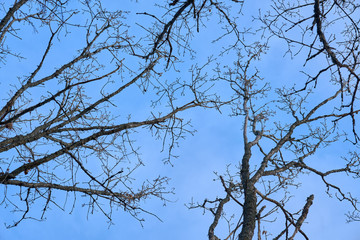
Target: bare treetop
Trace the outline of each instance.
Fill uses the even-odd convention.
[[[187,207],[210,212],[211,218],[208,233],[208,239],[281,239],[310,238],[303,227],[317,199],[317,193],[309,193],[295,209],[289,203],[293,194],[308,173],[322,180],[323,191],[349,206],[348,221],[359,221],[359,204],[355,192],[347,192],[341,182],[334,181],[332,176],[359,178],[358,132],[357,128],[359,75],[359,5],[352,1],[273,1],[255,10],[256,3],[236,0],[223,1],[211,0],[131,1],[124,3],[100,0],[68,1],[50,0],[17,0],[2,4],[0,30],[1,103],[0,109],[0,182],[4,192],[0,205],[19,213],[7,227],[12,227],[29,218],[43,219],[52,205],[60,208],[74,210],[78,201],[88,208],[89,212],[101,211],[111,224],[115,211],[124,211],[142,222],[146,213],[157,217],[156,213],[147,210],[145,200],[152,198],[167,202],[175,191],[168,185],[170,176],[160,176],[158,169],[149,169],[140,176],[135,172],[145,166],[146,155],[142,155],[141,146],[145,141],[164,163],[173,164],[179,142],[187,136],[195,133],[197,127],[191,125],[189,116],[200,108],[212,109],[238,119],[239,124],[230,127],[241,129],[243,134],[233,141],[240,141],[243,147],[239,151],[242,159],[234,159],[235,165],[228,165],[226,173],[217,172],[218,185],[224,193],[212,199],[206,198],[191,202]],[[261,75],[264,68],[263,57],[269,57],[274,45],[282,50],[280,63],[273,57],[271,66],[286,64],[291,65],[291,73],[285,76],[273,70],[269,75]],[[336,165],[328,164],[321,168],[314,164],[314,157],[319,151],[339,145],[345,146]],[[219,225],[228,225],[228,232],[219,231]]]
[[[18,194],[24,203],[15,203],[7,193],[1,203],[13,206],[16,211],[24,211],[20,220],[27,218],[32,204],[38,201],[45,203],[44,215],[50,204],[57,204],[53,191],[58,190],[83,194],[88,197],[89,209],[98,208],[111,220],[112,208],[118,206],[138,218],[138,212],[147,212],[139,205],[142,199],[156,197],[165,200],[164,194],[172,192],[164,187],[168,180],[166,176],[135,183],[130,174],[143,163],[132,135],[151,133],[154,137],[163,141],[163,151],[167,151],[167,162],[173,157],[172,150],[187,132],[192,132],[187,120],[181,119],[180,112],[195,107],[213,107],[217,105],[215,96],[207,95],[204,89],[208,88],[198,67],[192,67],[192,79],[184,81],[166,74],[170,68],[174,69],[183,54],[193,53],[189,43],[194,25],[200,26],[203,12],[207,12],[210,4],[195,5],[194,1],[167,5],[164,17],[156,17],[150,13],[137,13],[144,23],[133,22],[127,10],[109,11],[101,1],[26,1],[16,1],[11,5],[4,5],[4,14],[0,24],[0,39],[2,70],[6,70],[8,61],[18,57],[17,68],[31,69],[23,75],[7,70],[6,75],[9,80],[3,83],[7,96],[3,96],[0,112],[0,149],[2,153],[0,182],[7,186],[22,186]],[[130,109],[138,99],[146,99],[146,110],[137,115]],[[36,54],[28,57],[24,43],[29,44]],[[138,29],[138,35],[134,35],[133,27]],[[102,205],[106,202],[110,203],[109,208]],[[176,99],[186,93],[186,98]],[[222,15],[220,4],[217,8]]]

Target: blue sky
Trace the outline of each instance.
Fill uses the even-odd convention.
[[[172,162],[173,166],[162,163],[161,143],[149,135],[142,135],[137,139],[145,166],[137,170],[134,175],[140,178],[165,175],[171,178],[170,187],[175,187],[175,195],[169,195],[170,201],[165,205],[156,199],[144,201],[142,207],[157,214],[163,222],[149,215],[145,215],[144,227],[136,220],[120,209],[113,214],[114,225],[109,226],[106,218],[99,212],[88,215],[86,207],[81,207],[82,203],[80,196],[74,210],[70,213],[72,203],[68,203],[64,212],[54,207],[47,213],[45,221],[25,220],[18,227],[6,229],[3,223],[11,224],[15,216],[4,205],[0,205],[0,240],[11,239],[90,239],[207,239],[207,233],[212,217],[208,212],[204,214],[201,209],[189,210],[184,206],[192,200],[201,202],[206,198],[224,197],[224,191],[219,181],[212,181],[217,177],[213,172],[224,173],[227,165],[236,166],[241,159],[243,151],[241,134],[242,118],[229,118],[229,109],[224,109],[222,115],[213,110],[193,109],[182,114],[184,118],[192,120],[192,124],[196,132],[194,136],[188,135],[186,139],[180,141],[180,147],[174,151],[180,157]],[[334,198],[328,198],[325,192],[325,188],[318,177],[305,175],[301,178],[302,188],[290,190],[293,196],[289,205],[299,210],[305,203],[306,197],[315,193],[315,200],[303,229],[307,232],[310,239],[344,239],[359,240],[360,230],[358,223],[346,223],[345,213],[350,209],[349,204],[340,202]],[[286,46],[281,40],[273,39],[268,54],[263,56],[257,63],[265,82],[270,82],[274,88],[297,83],[302,76],[299,72],[303,58],[298,61],[291,59],[289,55],[284,55]],[[44,33],[39,32],[37,43],[33,43],[31,30],[24,41],[13,41],[13,45],[28,58],[22,61],[10,57],[5,66],[0,69],[1,78],[0,95],[5,96],[15,78],[27,74],[33,69],[38,50]],[[186,67],[193,63],[203,64],[210,51],[217,53],[219,45],[208,45],[220,27],[216,25],[217,19],[210,19],[206,28],[201,28],[199,34],[194,34],[193,47],[198,51],[196,60],[187,59],[181,68],[183,77],[189,77]],[[345,143],[338,143],[312,156],[311,161],[320,168],[337,165],[341,154],[346,152],[352,145]],[[133,14],[137,12],[156,10],[149,1],[124,1],[120,4],[113,1],[104,1],[104,5],[112,9],[129,9],[130,13],[129,21],[143,21],[146,17]],[[136,100],[124,104],[121,98],[116,100],[121,111],[132,113],[134,120],[150,109],[146,105],[147,96],[139,96],[139,89],[131,89],[124,98],[136,96]],[[68,37],[68,41],[55,51],[56,55],[48,64],[55,65],[57,61],[73,56],[72,51],[77,45]],[[356,181],[348,177],[338,175],[338,181],[349,190],[357,189]],[[247,14],[256,13],[256,8],[266,1],[259,1],[256,7],[254,2],[244,6]],[[318,94],[315,99],[327,94],[332,85],[317,90]],[[248,25],[257,24],[242,16],[241,24]],[[229,211],[238,212],[242,210],[234,205],[229,205]],[[227,230],[225,225],[220,225],[216,231],[225,233]],[[166,77],[170,79],[180,73],[169,72]],[[139,27],[129,28],[136,35],[137,31],[141,32]],[[228,61],[230,65],[234,59],[222,59],[224,65]],[[63,200],[64,194],[58,191],[58,199]],[[221,93],[227,93],[227,89],[216,89]],[[38,217],[42,206],[38,205]],[[307,70],[311,71],[313,66],[307,66]],[[282,227],[274,224],[274,229]],[[225,39],[221,44],[232,39]],[[0,191],[5,187],[1,186]],[[299,235],[296,239],[301,239]]]

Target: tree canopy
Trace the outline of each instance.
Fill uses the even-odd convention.
[[[321,189],[348,206],[347,221],[360,221],[356,189],[349,189],[341,179],[349,178],[357,182],[360,172],[358,120],[359,56],[359,4],[352,1],[331,0],[254,2],[233,0],[222,1],[214,0],[130,1],[119,3],[103,0],[15,0],[2,2],[0,29],[1,102],[0,107],[0,183],[4,193],[0,200],[1,206],[17,213],[7,227],[17,226],[25,219],[44,219],[48,210],[55,206],[71,212],[79,201],[91,212],[100,211],[111,224],[115,212],[127,212],[141,223],[150,216],[158,217],[156,212],[147,210],[147,201],[156,199],[167,204],[176,191],[169,182],[171,176],[163,175],[159,169],[146,169],[146,156],[142,154],[142,147],[147,144],[163,163],[176,167],[183,139],[196,133],[198,127],[189,122],[194,115],[210,111],[236,119],[236,126],[228,126],[243,132],[230,141],[238,141],[242,148],[238,150],[241,158],[231,160],[224,173],[213,169],[221,194],[187,202],[188,209],[202,209],[211,220],[207,230],[209,240],[222,239],[311,239],[303,228],[318,193],[310,193],[296,206],[290,201],[307,176],[315,176],[322,181]],[[319,164],[319,152],[336,147],[336,161],[324,161]],[[201,124],[218,119],[203,119]],[[228,226],[227,231],[222,231],[220,225]]]

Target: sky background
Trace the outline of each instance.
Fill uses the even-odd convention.
[[[229,108],[221,114],[213,110],[193,109],[180,115],[191,120],[196,132],[194,136],[189,136],[181,142],[175,153],[180,157],[172,162],[173,166],[161,162],[163,155],[157,153],[161,143],[147,135],[138,140],[145,166],[136,172],[135,176],[165,175],[171,178],[170,186],[175,188],[175,195],[169,196],[170,201],[165,205],[156,199],[144,202],[142,206],[148,211],[156,213],[163,221],[163,223],[151,216],[144,215],[146,221],[143,226],[128,214],[120,210],[113,214],[114,225],[109,226],[106,217],[99,212],[88,215],[86,207],[81,207],[82,202],[77,202],[76,207],[70,215],[70,203],[64,212],[54,207],[46,213],[46,221],[25,220],[18,227],[7,229],[4,224],[11,224],[13,219],[12,213],[0,206],[0,240],[11,239],[89,239],[207,239],[207,232],[213,218],[208,212],[204,214],[201,209],[189,210],[184,206],[193,200],[201,203],[205,198],[212,199],[217,196],[224,197],[224,191],[219,181],[212,181],[217,177],[213,172],[224,173],[227,165],[236,166],[241,159],[243,151],[241,132],[242,118],[229,118]],[[311,239],[341,239],[356,240],[360,239],[360,223],[346,223],[345,215],[350,206],[326,195],[325,188],[318,177],[304,175],[301,180],[302,188],[292,190],[290,205],[300,209],[310,194],[315,194],[315,199],[303,229]],[[279,40],[273,39],[268,53],[257,63],[265,82],[270,82],[274,88],[295,82],[300,75],[299,68],[304,62],[292,60],[289,55],[284,55],[287,47]],[[14,79],[14,70],[18,76],[27,75],[33,68],[38,51],[36,47],[42,43],[40,37],[38,42],[20,41],[14,43],[28,58],[23,62],[13,59],[8,59],[6,66],[0,69],[0,96],[5,96],[9,85]],[[213,47],[203,42],[210,42],[216,32],[216,19],[212,19],[194,38],[193,46],[197,53],[196,62],[204,63],[206,54]],[[339,152],[346,152],[349,145],[345,143],[338,143],[315,154],[311,159],[314,165],[324,169],[329,165],[337,165],[339,161]],[[104,1],[104,5],[110,9],[127,9],[132,12],[129,18],[130,22],[142,21],[135,11],[152,10],[150,1],[125,1],[118,2]],[[56,62],[59,57],[70,54],[77,45],[70,40],[58,50],[52,61]],[[120,107],[134,112],[134,118],[142,113],[140,98]],[[359,194],[357,182],[343,176],[334,176],[348,189]],[[255,13],[264,0],[255,3],[245,1],[247,14]],[[318,90],[318,98],[326,94],[331,85]],[[244,25],[256,24],[249,19],[241,19]],[[230,205],[229,211],[242,211],[238,206]],[[227,230],[225,225],[220,225],[216,230],[220,232]],[[302,239],[299,234],[295,239]],[[60,192],[58,199],[64,195]],[[236,59],[228,59],[229,63]],[[133,94],[131,89],[129,96]],[[0,191],[4,191],[2,185]]]

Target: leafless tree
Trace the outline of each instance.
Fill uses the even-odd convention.
[[[200,208],[213,213],[213,220],[208,232],[209,239],[253,239],[255,234],[257,239],[267,238],[271,235],[273,239],[293,239],[297,233],[301,234],[306,239],[310,239],[301,228],[314,200],[314,193],[308,196],[300,210],[292,211],[287,208],[287,204],[291,196],[291,188],[299,187],[304,173],[314,174],[320,177],[330,197],[333,193],[341,201],[349,203],[353,212],[352,217],[359,213],[359,204],[354,192],[345,192],[340,183],[329,180],[332,175],[344,173],[356,179],[360,176],[360,158],[354,149],[348,156],[343,158],[344,167],[338,168],[328,165],[325,170],[314,167],[312,156],[319,150],[348,139],[348,135],[341,126],[346,123],[347,117],[356,116],[360,110],[354,106],[352,113],[343,108],[338,108],[337,104],[343,96],[352,97],[352,93],[347,92],[345,88],[335,89],[321,99],[316,94],[316,89],[308,87],[307,91],[294,93],[294,89],[281,88],[272,91],[268,83],[261,85],[261,78],[257,69],[252,66],[256,66],[261,50],[252,54],[246,62],[243,57],[225,71],[218,70],[217,79],[228,82],[234,93],[233,99],[239,99],[232,102],[232,115],[241,119],[243,132],[242,138],[244,147],[242,157],[237,168],[229,166],[226,174],[219,174],[218,178],[224,190],[224,196],[212,200],[206,199],[202,202],[192,202],[189,208]],[[221,220],[225,221],[229,226],[229,234],[220,238],[215,234],[216,228]],[[277,233],[262,227],[261,222],[271,228],[268,224],[275,221],[277,226],[285,226],[283,230]],[[225,210],[229,204],[232,210]]]
[[[352,1],[273,1],[270,10],[265,12],[261,11],[257,18],[263,25],[261,34],[266,41],[265,47],[270,47],[274,38],[284,40],[287,45],[287,52],[293,61],[301,59],[305,68],[299,69],[304,75],[304,80],[298,79],[296,85],[270,91],[269,84],[260,85],[261,76],[255,66],[260,65],[261,50],[246,51],[247,61],[244,56],[240,56],[238,61],[226,71],[218,70],[218,74],[215,78],[228,82],[235,95],[232,99],[240,99],[233,106],[233,116],[242,118],[243,140],[243,156],[237,168],[229,167],[226,173],[217,175],[225,194],[212,200],[206,199],[201,202],[192,202],[189,208],[199,208],[212,213],[213,221],[209,228],[208,235],[210,240],[219,239],[215,232],[222,220],[228,224],[230,232],[221,239],[293,239],[297,234],[306,239],[310,239],[301,228],[317,195],[310,194],[297,211],[289,210],[287,203],[291,197],[291,187],[296,188],[300,186],[303,173],[315,174],[322,180],[329,197],[334,196],[350,205],[349,221],[359,221],[359,205],[355,190],[347,192],[341,184],[330,180],[332,175],[338,175],[359,178],[358,133],[356,122],[359,111],[358,105],[359,65],[359,4]],[[326,170],[313,167],[312,156],[319,150],[343,142],[349,143],[349,154],[338,159],[344,163],[342,168],[326,165]],[[276,220],[276,226],[285,226],[277,233],[274,228],[268,225]],[[328,95],[318,94],[319,88],[328,88]]]
[[[261,26],[253,30],[236,20],[244,2],[236,0],[177,0],[156,2],[157,10],[149,9],[133,12],[124,10],[109,11],[102,0],[65,1],[53,0],[15,0],[11,3],[3,3],[3,13],[0,24],[0,57],[3,74],[8,80],[2,83],[4,94],[0,110],[0,182],[4,190],[0,204],[22,214],[9,226],[17,226],[23,219],[32,218],[33,205],[44,203],[41,220],[50,206],[64,207],[57,197],[62,193],[74,202],[86,200],[89,211],[100,210],[111,222],[113,211],[121,208],[142,222],[141,213],[153,214],[143,209],[142,200],[152,197],[165,201],[172,190],[166,187],[168,177],[162,176],[142,181],[133,177],[135,170],[143,165],[143,158],[135,141],[142,138],[148,133],[161,141],[161,151],[167,152],[165,162],[172,162],[174,148],[182,138],[193,130],[181,112],[197,107],[221,109],[231,105],[232,116],[239,118],[242,125],[243,155],[237,167],[229,166],[227,173],[218,175],[220,185],[224,190],[224,196],[189,205],[212,213],[213,219],[208,232],[209,240],[219,239],[216,232],[219,223],[224,220],[229,226],[229,233],[222,238],[247,240],[272,236],[276,239],[293,239],[297,234],[309,239],[302,227],[316,195],[310,194],[297,211],[289,209],[287,203],[291,196],[288,189],[299,186],[301,173],[310,173],[320,177],[329,193],[335,192],[338,199],[350,203],[352,210],[348,220],[359,220],[358,203],[354,196],[329,179],[331,175],[344,173],[359,178],[359,155],[353,150],[344,159],[343,168],[316,169],[311,162],[312,154],[341,140],[358,144],[356,117],[360,109],[356,106],[359,81],[358,68],[359,5],[351,1],[273,1],[269,12],[260,12],[255,19]],[[262,83],[260,74],[256,67],[262,55],[266,53],[274,38],[283,39],[292,58],[301,59],[306,67],[313,62],[311,71],[303,71],[305,80],[300,79],[296,86],[272,89],[270,83]],[[187,64],[197,55],[191,41],[206,27],[206,21],[215,17],[222,29],[210,40],[219,51],[203,63]],[[282,216],[283,229],[278,232],[271,232],[262,227],[271,223],[274,217]],[[233,96],[217,96],[217,84],[229,86]],[[332,82],[337,88],[329,88],[326,96],[317,94],[317,90]],[[228,56],[238,58],[233,67],[222,61]],[[16,58],[20,74],[9,67]],[[231,204],[241,210],[234,213],[226,209]],[[139,114],[135,109],[139,101],[145,105]],[[350,130],[343,126],[349,118],[352,122]],[[143,20],[134,22],[134,15]],[[210,76],[210,70],[215,70],[215,76]],[[79,200],[78,195],[87,197]],[[231,41],[221,41],[229,37]]]
[[[15,0],[2,2],[2,16],[0,24],[0,59],[2,63],[2,73],[8,80],[2,82],[2,101],[0,111],[0,158],[2,194],[0,204],[22,214],[10,226],[15,226],[24,219],[34,217],[31,213],[33,204],[44,204],[42,218],[50,206],[64,207],[56,198],[61,191],[76,202],[78,194],[87,198],[88,211],[99,210],[111,221],[113,209],[121,208],[139,220],[143,220],[138,213],[147,212],[140,204],[141,200],[153,197],[166,201],[166,194],[173,191],[165,186],[169,180],[165,175],[152,179],[145,179],[142,183],[132,177],[133,172],[143,164],[137,144],[133,141],[149,132],[156,138],[162,140],[162,151],[168,152],[165,162],[174,157],[172,152],[179,139],[192,132],[189,122],[181,117],[181,112],[196,107],[218,107],[217,96],[205,93],[208,87],[200,66],[191,66],[188,79],[180,80],[177,65],[183,58],[194,55],[190,42],[192,35],[202,27],[202,19],[214,15],[221,17],[220,21],[227,29],[224,34],[236,30],[226,16],[223,4],[212,1],[164,1],[159,3],[157,15],[147,12],[135,12],[142,22],[134,22],[128,14],[136,14],[125,9],[110,11],[105,6],[105,1],[96,0],[72,1],[48,0]],[[136,100],[145,101],[144,110],[138,115],[134,109]],[[15,65],[19,72],[12,68],[10,62],[18,60]]]

